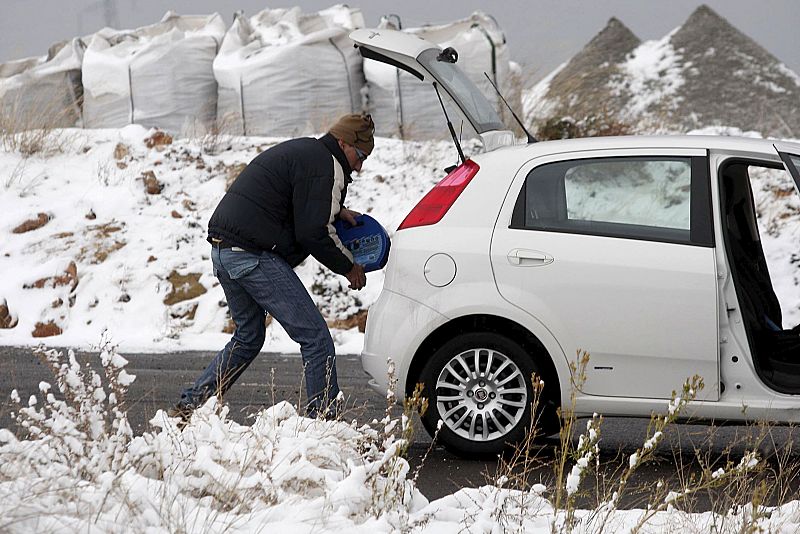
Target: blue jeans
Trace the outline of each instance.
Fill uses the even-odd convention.
[[[297,275],[283,258],[271,252],[258,254],[227,248],[221,249],[215,246],[212,250],[212,261],[214,273],[223,288],[236,329],[231,339],[197,379],[194,385],[183,390],[180,405],[191,408],[199,407],[211,395],[222,396],[256,357],[264,344],[266,331],[265,320],[267,313],[280,323],[292,339],[300,345],[308,400],[306,412],[313,417],[319,412],[335,413],[335,399],[339,393],[335,365],[335,349],[327,324]]]

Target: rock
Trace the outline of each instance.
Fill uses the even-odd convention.
[[[186,305],[180,306],[182,305],[177,306],[170,310],[170,316],[174,319],[182,319],[190,321],[194,320],[196,312],[198,308],[199,304],[197,303],[191,303],[193,304]]]
[[[148,257],[147,262],[148,263],[149,263],[153,262],[157,260],[157,257],[156,257],[152,255]]]
[[[120,302],[125,303],[130,302],[131,298],[129,294],[125,293],[124,293],[118,298],[118,302]]]
[[[178,211],[174,210],[172,210],[171,215],[174,218],[183,218],[183,217]]]
[[[12,316],[5,299],[1,299],[0,302],[0,329],[7,329],[14,328],[18,323],[17,318]]]
[[[93,264],[99,264],[105,261],[110,254],[122,248],[127,244],[123,236],[114,236],[125,228],[125,223],[113,220],[109,222],[95,225],[87,226],[84,235],[87,237],[82,242],[77,258],[80,261],[88,261]]]
[[[227,167],[226,180],[226,185],[225,190],[227,191],[235,180],[244,169],[246,168],[247,164],[241,163]]]
[[[168,279],[172,286],[172,290],[165,298],[163,302],[167,305],[172,305],[195,298],[207,292],[205,287],[199,283],[200,273],[191,273],[184,275],[179,274],[177,271],[173,270],[168,277]]]
[[[347,330],[357,327],[360,333],[365,333],[368,310],[362,310],[344,319],[337,319],[326,321],[329,327],[338,329]]]
[[[229,334],[233,334],[236,329],[236,325],[232,318],[228,315],[226,322],[222,330],[223,333]],[[265,327],[269,327],[273,320],[272,315],[267,315],[265,318]]]
[[[123,159],[129,155],[129,147],[122,143],[118,143],[114,150],[114,158],[119,161]]]
[[[34,329],[32,333],[32,337],[39,338],[56,336],[62,334],[63,330],[51,320],[46,323],[37,322]]]
[[[74,261],[71,261],[63,273],[58,275],[37,280],[31,284],[26,284],[22,287],[25,289],[40,289],[46,287],[51,287],[70,286],[70,292],[74,291],[78,283],[77,267]]]
[[[38,213],[36,218],[27,220],[12,230],[12,233],[17,234],[25,233],[31,231],[38,229],[42,227],[49,222],[52,218],[51,214],[44,213]]]
[[[165,146],[172,144],[173,139],[170,135],[160,130],[156,130],[153,134],[144,140],[145,146],[150,149],[155,148],[158,150],[163,150]]]
[[[232,334],[235,332],[236,326],[232,319],[231,318],[227,318],[224,326],[222,330],[222,332],[228,334]]]
[[[97,217],[95,213],[91,208],[88,213],[85,216],[86,219],[91,220],[95,220]]]
[[[149,170],[143,172],[141,177],[143,180],[147,194],[153,195],[160,194],[163,189],[163,185],[156,177],[155,173]]]
[[[191,200],[187,198],[182,201],[182,207],[188,211],[195,211],[196,209],[196,203]]]

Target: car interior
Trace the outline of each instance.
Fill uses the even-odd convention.
[[[761,162],[731,161],[722,166],[720,177],[721,192],[725,211],[723,219],[726,247],[751,351],[756,369],[763,381],[775,390],[786,393],[800,393],[800,325],[787,329],[783,328],[781,309],[773,287],[761,242],[756,216],[756,208],[751,188],[749,170],[752,166],[784,170],[781,165]]]

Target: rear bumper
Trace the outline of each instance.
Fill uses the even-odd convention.
[[[361,355],[362,367],[371,378],[369,386],[385,396],[389,386],[389,360],[393,361],[395,369],[394,376],[397,380],[396,394],[398,399],[403,398],[410,365],[419,346],[429,334],[447,321],[446,317],[425,305],[389,290],[384,289],[376,302],[370,307],[365,335],[364,348]]]

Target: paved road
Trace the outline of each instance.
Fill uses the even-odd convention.
[[[140,433],[148,429],[148,421],[158,408],[169,408],[177,399],[181,388],[190,382],[214,354],[193,352],[164,354],[124,354],[129,361],[128,370],[138,377],[129,391],[129,418],[135,432]],[[654,484],[660,477],[671,480],[674,485],[680,477],[699,472],[694,460],[696,453],[713,458],[721,457],[730,449],[736,460],[746,450],[741,440],[754,434],[753,430],[741,427],[712,428],[694,425],[682,425],[668,431],[666,440],[659,448],[657,461],[641,469],[634,478],[634,485]],[[234,420],[246,424],[247,415],[283,399],[298,403],[301,389],[301,359],[294,355],[262,354],[246,372],[226,397]],[[418,487],[431,500],[451,493],[459,488],[480,486],[492,480],[497,470],[497,461],[462,460],[439,447],[431,447],[431,441],[417,420],[417,437],[409,451],[409,460],[414,470],[425,460],[419,472]],[[8,398],[12,389],[17,389],[23,399],[36,392],[40,381],[53,381],[47,368],[26,348],[0,347],[0,427],[10,427]],[[627,458],[646,438],[647,421],[632,419],[608,419],[602,427],[600,476],[584,482],[589,486],[603,487],[618,476],[617,466],[627,463]],[[365,423],[383,416],[386,405],[385,400],[366,386],[367,378],[362,370],[357,356],[339,356],[338,361],[339,383],[348,399],[348,417]],[[773,456],[775,450],[791,444],[799,436],[793,429],[779,428],[759,447],[762,455]],[[537,452],[542,462],[551,459],[558,438],[550,438]],[[529,481],[549,480],[552,470],[544,465],[531,469]],[[623,504],[630,507],[643,506],[647,491],[629,494]],[[701,494],[695,509],[708,510],[716,497]],[[789,482],[788,490],[797,495],[799,472]],[[774,459],[769,465],[774,469],[779,465]],[[591,505],[592,498],[588,497],[585,504]],[[579,430],[586,427],[579,421]],[[791,460],[800,460],[792,453]]]

